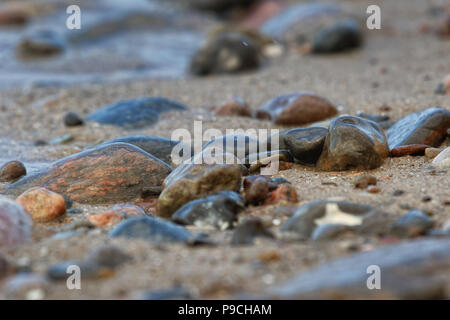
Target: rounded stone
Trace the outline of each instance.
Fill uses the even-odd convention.
[[[84,121],[82,117],[76,113],[74,112],[69,112],[65,114],[64,119],[64,124],[69,127],[76,126],[80,126],[84,124]]]
[[[272,99],[267,102],[259,108],[256,114],[257,118],[271,120],[277,124],[290,125],[300,125],[317,121],[320,121],[333,116],[337,114],[337,108],[327,100],[317,95],[307,92],[299,92],[295,93],[285,94]]]
[[[288,149],[295,159],[301,163],[310,165],[314,165],[317,161],[321,153],[326,137],[328,133],[328,129],[323,127],[311,127],[307,128],[291,129],[283,134],[284,142]]]
[[[324,144],[324,147],[316,166],[319,170],[328,171],[339,171],[353,169],[373,169],[379,167],[383,162],[385,158],[389,155],[389,151],[384,133],[375,122],[352,116],[342,116],[332,121],[330,125],[328,135]]]
[[[432,164],[441,169],[450,169],[450,147],[448,147],[445,149],[436,156],[432,162]]]
[[[36,187],[29,190],[24,193],[18,197],[16,201],[22,205],[25,209],[31,216],[34,221],[39,222],[47,222],[55,219],[65,214],[66,210],[66,206],[65,199],[60,195],[56,193],[43,188]]]
[[[0,168],[0,181],[3,182],[12,182],[26,175],[26,169],[24,165],[19,161],[10,161],[6,163]]]

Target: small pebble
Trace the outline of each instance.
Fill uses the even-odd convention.
[[[367,189],[368,192],[371,193],[378,193],[382,190],[378,187],[374,186],[369,186]]]
[[[64,117],[64,124],[69,127],[76,126],[80,126],[84,124],[84,121],[82,117],[76,113],[74,112],[68,112]]]
[[[396,190],[393,192],[393,196],[402,196],[405,192],[406,191],[400,190]]]
[[[354,182],[355,188],[365,189],[366,188],[370,185],[376,185],[377,183],[377,178],[371,175],[362,175],[358,177],[357,177]]]
[[[43,188],[36,187],[28,190],[18,197],[16,201],[21,204],[24,208],[31,216],[34,221],[41,222],[47,222],[55,219],[65,214],[66,210],[66,204],[64,198],[60,195],[56,193]]]
[[[24,165],[19,161],[10,161],[6,163],[0,168],[0,181],[3,182],[13,182],[17,180],[21,177],[25,175],[26,175],[26,169]]]

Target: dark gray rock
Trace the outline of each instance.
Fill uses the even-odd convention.
[[[222,230],[228,229],[232,228],[234,223],[237,219],[237,214],[245,208],[244,200],[242,198],[238,193],[230,191],[220,191],[217,195],[213,195],[206,198],[196,200],[189,202],[176,211],[172,216],[172,220],[177,223],[184,225],[195,225],[200,227],[207,226],[212,226]]]
[[[189,242],[194,238],[186,229],[171,222],[155,217],[138,217],[125,220],[118,225],[109,233],[110,237],[142,238],[156,243],[177,242]]]
[[[286,283],[270,289],[263,297],[270,299],[448,299],[449,296],[445,289],[450,283],[450,239],[445,239],[415,241],[383,247],[367,252],[359,253],[321,265],[290,279]],[[375,273],[369,266],[376,266],[380,268],[381,274],[380,280],[381,290],[369,290],[367,284],[374,284],[369,277]]]
[[[235,73],[244,71],[257,69],[261,64],[262,55],[260,47],[249,37],[241,33],[229,31],[219,34],[207,42],[205,46],[195,53],[190,66],[190,73],[201,76],[211,74]]]
[[[328,133],[328,129],[323,127],[311,127],[307,128],[292,129],[284,133],[284,142],[290,152],[298,162],[303,163],[301,164],[315,165],[322,151],[325,140]]]
[[[84,121],[82,117],[76,113],[74,112],[69,112],[65,114],[64,119],[64,124],[69,127],[78,126],[80,126],[84,124]]]
[[[344,225],[336,224],[325,224],[319,226],[315,228],[311,236],[311,239],[315,241],[332,240],[338,237],[344,233],[355,230],[352,227]]]
[[[341,116],[331,122],[322,152],[317,163],[317,168],[324,171],[339,171],[353,169],[373,169],[379,167],[383,162],[385,158],[389,155],[389,151],[384,133],[375,122],[358,117],[348,116]]]
[[[335,53],[357,48],[361,46],[363,39],[362,32],[357,22],[353,20],[346,20],[344,21],[340,21],[319,31],[315,36],[313,42],[313,53]]]
[[[88,115],[87,118],[90,121],[94,121],[103,124],[113,125],[128,128],[139,128],[151,126],[157,122],[160,114],[167,112],[183,111],[187,110],[187,107],[176,101],[161,97],[145,97],[120,101],[106,106]]]
[[[450,111],[440,108],[430,108],[425,110],[410,114],[401,119],[388,129],[386,133],[388,137],[388,143],[390,150],[400,146],[415,144],[420,144],[429,145],[435,147],[439,146],[441,142],[446,138],[447,131],[450,126]]]

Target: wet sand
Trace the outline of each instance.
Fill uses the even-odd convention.
[[[167,80],[153,79],[112,84],[84,84],[73,87],[56,87],[12,89],[0,91],[0,163],[14,158],[25,162],[28,169],[39,168],[42,164],[80,151],[87,146],[98,142],[129,135],[151,135],[167,137],[177,128],[185,128],[192,131],[194,120],[202,120],[204,129],[213,128],[224,130],[228,128],[276,128],[272,123],[255,119],[216,116],[209,111],[209,107],[219,105],[232,96],[238,96],[246,100],[254,111],[268,99],[284,93],[304,90],[319,94],[340,106],[339,113],[356,115],[360,111],[380,115],[380,106],[386,104],[393,108],[387,113],[394,121],[412,112],[435,106],[450,109],[450,96],[434,95],[434,90],[441,79],[450,72],[448,57],[450,42],[441,40],[432,35],[419,32],[420,24],[433,19],[425,14],[429,6],[422,0],[387,1],[376,1],[382,8],[382,31],[369,31],[364,48],[350,53],[322,56],[303,56],[293,50],[287,52],[258,71],[239,75]],[[204,231],[219,242],[218,246],[193,248],[182,245],[152,245],[142,241],[107,238],[107,230],[96,229],[88,234],[61,240],[53,240],[47,237],[63,225],[78,220],[105,207],[82,206],[75,203],[74,208],[83,208],[83,214],[66,215],[61,221],[35,225],[34,242],[4,251],[15,261],[28,260],[36,273],[44,273],[47,267],[62,260],[76,260],[98,245],[113,242],[136,260],[118,269],[115,275],[105,279],[82,281],[82,290],[67,290],[65,283],[52,283],[46,298],[53,299],[98,299],[137,298],[142,291],[164,289],[180,284],[197,296],[204,298],[226,298],[242,292],[259,293],[270,287],[281,283],[294,275],[335,258],[385,245],[392,240],[366,237],[350,236],[341,240],[322,243],[306,243],[262,240],[250,247],[234,247],[230,245],[231,231],[221,232],[188,228],[197,232]],[[287,178],[295,187],[301,202],[334,197],[373,205],[397,217],[406,213],[405,205],[422,210],[431,216],[438,228],[450,220],[450,171],[433,172],[427,167],[431,161],[423,157],[388,158],[381,167],[369,172],[377,178],[381,193],[371,194],[353,188],[354,177],[367,172],[353,171],[333,173],[316,171],[308,167],[297,165],[276,175]],[[181,101],[190,108],[189,112],[163,115],[158,124],[148,129],[136,130],[125,130],[88,123],[84,126],[70,129],[64,126],[62,118],[68,110],[84,115],[106,104],[119,100],[142,96],[163,96]],[[256,215],[269,222],[278,219],[283,223],[289,216],[277,213],[273,207],[249,207],[241,216]],[[32,142],[38,139],[48,140],[66,133],[73,134],[74,141],[65,145],[35,147]],[[269,262],[260,262],[264,254],[275,250],[280,258]],[[363,8],[375,1],[350,1]],[[399,197],[392,196],[395,190],[404,190],[405,194]],[[420,200],[426,195],[433,199],[427,203]],[[448,137],[442,146],[450,146]]]

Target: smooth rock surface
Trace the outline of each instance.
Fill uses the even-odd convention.
[[[316,165],[318,169],[325,171],[339,171],[351,169],[373,169],[379,167],[383,162],[385,158],[389,155],[389,151],[384,133],[375,122],[352,116],[342,116],[332,121],[322,152]]]
[[[217,194],[205,198],[192,201],[184,205],[175,212],[172,216],[172,220],[178,224],[187,225],[193,225],[200,227],[211,226],[221,230],[231,229],[237,218],[238,213],[245,208],[244,200],[242,198],[238,193],[230,191],[222,191]]]
[[[433,159],[432,164],[439,168],[444,169],[450,169],[450,147],[448,147],[441,152]]]
[[[0,168],[0,182],[13,182],[22,177],[26,175],[26,169],[22,162],[18,161],[10,161],[6,163]]]
[[[74,201],[85,203],[107,203],[133,200],[140,197],[145,188],[154,187],[161,187],[163,180],[171,173],[171,168],[167,165],[141,149],[132,145],[123,143],[115,143],[82,152],[62,159],[54,163],[48,168],[23,178],[7,187],[7,193],[17,195],[32,187],[39,186],[67,197]]]
[[[294,157],[297,161],[303,164],[314,165],[317,161],[322,151],[325,140],[328,133],[328,129],[323,127],[310,127],[306,128],[293,129],[285,132],[283,136],[284,142],[290,152]]]

